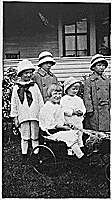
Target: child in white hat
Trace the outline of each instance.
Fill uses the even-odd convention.
[[[64,91],[65,95],[62,98],[60,104],[61,102],[61,106],[64,112],[64,115],[66,123],[67,124],[73,128],[83,129],[83,123],[84,115],[86,111],[86,109],[84,105],[83,100],[78,96],[77,95],[78,92],[80,87],[81,81],[78,80],[73,77],[70,77],[66,79],[64,83]],[[82,134],[83,134],[80,130],[78,133],[78,143],[80,147],[84,147],[83,141],[82,138]]]
[[[84,88],[84,96],[85,106],[87,111],[86,112],[85,124],[85,128],[94,130],[99,131],[110,131],[110,108],[111,104],[110,97],[111,99],[110,90],[111,92],[110,85],[111,85],[110,82],[109,78],[105,75],[104,76],[104,72],[108,65],[108,63],[104,56],[100,54],[97,54],[92,57],[91,62],[90,69],[93,71],[85,81]]]
[[[43,106],[44,105],[42,96],[38,87],[37,84],[32,81],[32,76],[35,69],[33,65],[30,61],[26,60],[22,60],[24,61],[20,61],[18,65],[18,77],[20,77],[20,79],[15,85],[13,89],[11,103],[11,117],[14,117],[15,125],[17,128],[18,126],[21,134],[21,139],[22,159],[22,165],[26,164],[27,158],[28,144],[28,140],[31,139],[33,148],[39,144],[38,137],[39,139],[38,133],[39,135],[39,112],[40,110]],[[35,152],[36,155],[39,152]]]
[[[42,130],[48,133],[47,138],[58,141],[64,141],[67,145],[69,147],[69,151],[71,149],[78,159],[82,161],[82,160],[86,162],[88,160],[80,148],[79,144],[78,143],[78,130],[73,130],[67,125],[66,124],[63,110],[60,104],[60,102],[62,95],[62,87],[58,84],[53,84],[48,88],[47,92],[49,99],[44,105],[40,112],[39,119],[39,125]],[[70,155],[69,152],[68,150],[68,155]],[[51,135],[48,134],[50,133]]]
[[[59,82],[57,81],[57,77],[50,71],[51,67],[56,63],[51,53],[47,51],[43,51],[39,56],[39,60],[38,65],[39,69],[35,71],[34,78],[34,80],[38,85],[44,100],[45,103],[47,99],[47,90],[50,85],[54,83],[55,83]]]

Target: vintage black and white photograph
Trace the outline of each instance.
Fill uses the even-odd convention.
[[[104,199],[111,199],[111,178],[110,172],[111,142],[111,1],[93,1],[51,2],[25,1],[2,1],[1,5],[2,21],[2,97],[2,198],[5,199],[53,198]]]

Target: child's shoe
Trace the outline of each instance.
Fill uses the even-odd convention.
[[[73,152],[71,148],[69,148],[67,152],[67,155],[72,156],[73,154]]]

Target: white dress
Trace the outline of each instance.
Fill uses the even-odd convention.
[[[73,111],[74,112],[78,110],[80,110],[84,113],[82,114],[84,115],[86,111],[86,108],[85,107],[82,99],[76,95],[73,97],[68,95],[64,95],[66,96],[63,96],[60,103],[63,110],[65,114],[65,120],[68,124],[72,124],[77,126],[79,128],[83,128],[82,122],[84,118],[85,117],[82,116],[78,117],[77,115],[73,115]],[[66,115],[68,114],[69,116]]]
[[[64,96],[63,96],[60,103],[64,113],[65,122],[68,124],[73,125],[80,129],[84,128],[83,127],[83,122],[82,124],[84,117],[83,118],[84,113],[85,115],[86,109],[85,107],[82,99],[76,95],[72,97],[73,96],[66,95]],[[83,144],[82,136],[82,132],[80,131],[79,131],[79,139],[78,137],[79,146],[81,147],[85,146]],[[73,115],[74,112],[77,111],[79,110],[83,112],[83,115],[82,116]]]
[[[39,125],[43,131],[48,131],[46,130],[55,128],[56,125],[61,126],[63,126],[65,121],[64,116],[63,109],[62,111],[61,105],[51,103],[50,101],[47,101],[44,105],[40,112],[39,119]],[[83,156],[83,154],[78,144],[78,131],[76,130],[68,130],[64,131],[60,131],[49,136],[47,136],[48,139],[60,141],[64,141],[67,145],[67,146],[72,148],[73,150],[74,148],[74,153],[75,153],[78,158],[79,156],[79,158]]]
[[[40,112],[39,117],[39,125],[44,132],[47,129],[51,129],[55,128],[56,125],[61,126],[63,126],[65,121],[64,118],[64,114],[62,110],[60,105],[58,104],[54,104],[49,101],[47,101],[44,105]]]

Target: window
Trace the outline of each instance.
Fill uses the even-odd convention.
[[[111,27],[109,26],[111,26],[109,18],[109,16],[102,18],[97,21],[97,52],[102,54],[106,56],[107,54],[107,56],[110,55],[111,43],[111,31],[110,33]]]
[[[88,46],[88,33],[87,20],[88,19],[84,18],[79,21],[78,21],[71,25],[66,25],[65,23],[64,28],[64,56],[87,56],[89,51]]]

